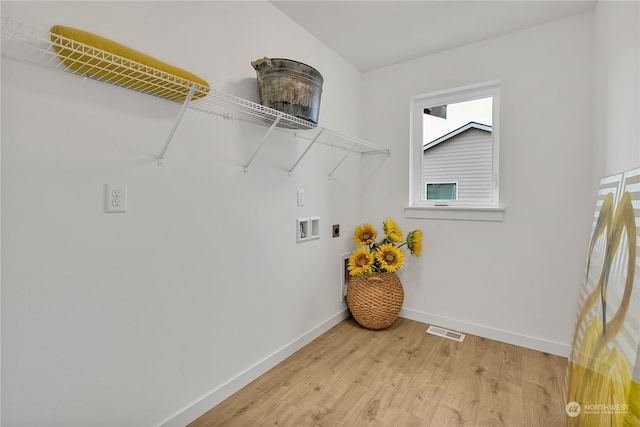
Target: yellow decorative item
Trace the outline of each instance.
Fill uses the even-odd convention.
[[[196,84],[192,99],[205,97],[209,90],[209,84],[199,77],[187,71],[165,63],[145,54],[113,41],[79,29],[58,25],[54,25],[50,30],[50,40],[61,61],[68,67],[76,72],[101,81],[105,81],[139,91],[176,101],[185,101],[194,83]]]
[[[631,381],[628,394],[629,409],[624,419],[624,427],[640,427],[640,383],[635,379]]]
[[[380,246],[378,251],[376,253],[376,258],[380,264],[383,269],[389,272],[394,272],[403,266],[404,262],[404,256],[403,252],[391,243],[387,243]]]
[[[408,233],[407,238],[407,246],[411,253],[415,256],[419,256],[422,250],[422,230],[415,230]]]
[[[374,261],[374,257],[368,248],[362,247],[354,251],[349,259],[348,265],[348,269],[352,275],[359,274],[368,274],[372,272],[372,265]]]
[[[394,221],[390,219],[386,219],[383,224],[383,229],[386,236],[394,242],[402,242],[402,232]]]
[[[629,358],[623,354],[617,339],[624,327],[629,311],[636,273],[637,237],[636,219],[631,193],[627,191],[620,193],[617,203],[613,192],[603,195],[590,243],[586,277],[587,284],[591,283],[589,273],[595,268],[594,278],[595,284],[579,308],[571,351],[567,382],[567,426],[582,427],[640,427],[640,391],[637,378],[632,375]],[[608,297],[610,289],[617,285],[620,296],[617,307],[612,307]],[[637,316],[635,307],[631,311],[632,316]],[[621,279],[616,275],[625,272]]]
[[[406,245],[410,252],[417,257],[422,252],[422,230],[409,231],[406,242],[402,242],[403,233],[396,223],[390,219],[386,219],[383,223],[384,238],[376,244],[377,231],[369,224],[364,224],[357,226],[354,232],[353,241],[361,247],[353,251],[349,259],[348,267],[350,275],[368,274],[372,272],[395,272],[404,265],[404,254],[400,248]],[[373,259],[367,262],[370,258],[366,254],[370,254]]]
[[[350,277],[347,286],[346,300],[354,319],[362,326],[369,329],[384,329],[393,324],[401,309],[404,298],[403,286],[395,272],[404,265],[404,253],[400,248],[405,245],[416,258],[422,250],[422,230],[416,230],[409,232],[406,241],[402,243],[402,232],[396,223],[390,219],[386,219],[383,223],[384,237],[380,242],[376,242],[377,232],[370,224],[363,224],[356,227],[353,237],[354,242],[360,246],[352,252],[347,264]]]
[[[631,387],[631,377],[629,365],[625,357],[621,355],[617,347],[613,347],[610,351],[600,351],[599,355],[594,353],[603,330],[602,323],[596,315],[587,324],[584,337],[575,362],[570,363],[570,377],[568,387],[568,400],[581,403],[581,414],[577,417],[568,418],[568,426],[594,427],[609,426],[634,426],[629,422],[625,424],[625,420],[631,420],[630,404],[634,401],[629,392]],[[636,408],[640,402],[635,401]]]
[[[374,242],[377,236],[376,230],[369,224],[363,224],[355,228],[353,239],[356,244],[361,245],[367,245]]]

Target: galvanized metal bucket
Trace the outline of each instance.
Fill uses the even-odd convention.
[[[318,124],[318,119],[323,81],[323,77],[316,69],[297,61],[279,58],[264,58],[250,62],[257,74],[257,81],[260,99],[260,104],[281,111],[285,113]]]

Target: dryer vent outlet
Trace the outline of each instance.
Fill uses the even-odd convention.
[[[348,264],[351,253],[345,253],[341,255],[341,264],[340,273],[341,273],[339,293],[340,297],[339,301],[342,302],[346,301],[346,296],[347,288],[350,276],[348,269]]]

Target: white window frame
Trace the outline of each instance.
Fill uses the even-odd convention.
[[[410,126],[410,172],[409,203],[405,210],[405,215],[409,218],[424,218],[449,219],[502,221],[504,210],[500,203],[499,192],[500,114],[500,80],[494,80],[486,82],[445,90],[414,96],[410,100],[411,111]],[[492,150],[492,170],[493,182],[490,201],[478,201],[448,200],[445,206],[437,201],[422,199],[426,195],[422,180],[423,176],[423,146],[424,140],[423,131],[424,109],[442,105],[448,105],[454,103],[489,97],[493,97]]]

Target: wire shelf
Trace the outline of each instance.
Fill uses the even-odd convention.
[[[195,110],[211,114],[215,114],[227,119],[238,119],[258,124],[271,126],[276,119],[280,117],[278,128],[298,130],[309,129],[315,128],[316,124],[281,112],[229,94],[212,89],[209,93],[207,97],[192,101],[189,107]]]
[[[209,88],[161,70],[65,37],[8,18],[2,17],[1,43],[1,57],[13,60],[73,74],[158,97],[175,101],[184,101],[191,89],[195,84],[194,97],[202,97],[206,95]]]
[[[382,148],[361,139],[347,135],[319,126],[314,123],[250,101],[226,93],[211,89],[207,97],[192,101],[189,108],[199,111],[220,116],[227,119],[241,120],[258,124],[264,126],[272,126],[276,120],[280,119],[276,126],[278,130],[293,133],[297,137],[309,140],[313,140],[319,131],[323,134],[315,142],[334,147],[361,153],[389,153],[388,149]]]
[[[1,16],[1,57],[7,59],[68,73],[166,99],[183,102],[183,107],[158,159],[160,165],[164,164],[164,157],[174,133],[187,109],[198,111],[231,119],[251,122],[269,128],[259,148],[245,167],[245,173],[272,130],[285,131],[311,143],[289,171],[291,173],[313,145],[318,143],[344,150],[346,154],[330,174],[334,172],[351,152],[372,154],[383,153],[390,154],[390,149],[380,147],[363,140],[322,127],[314,123],[202,85],[152,67],[38,28]],[[64,54],[64,61],[60,57],[60,49]]]

